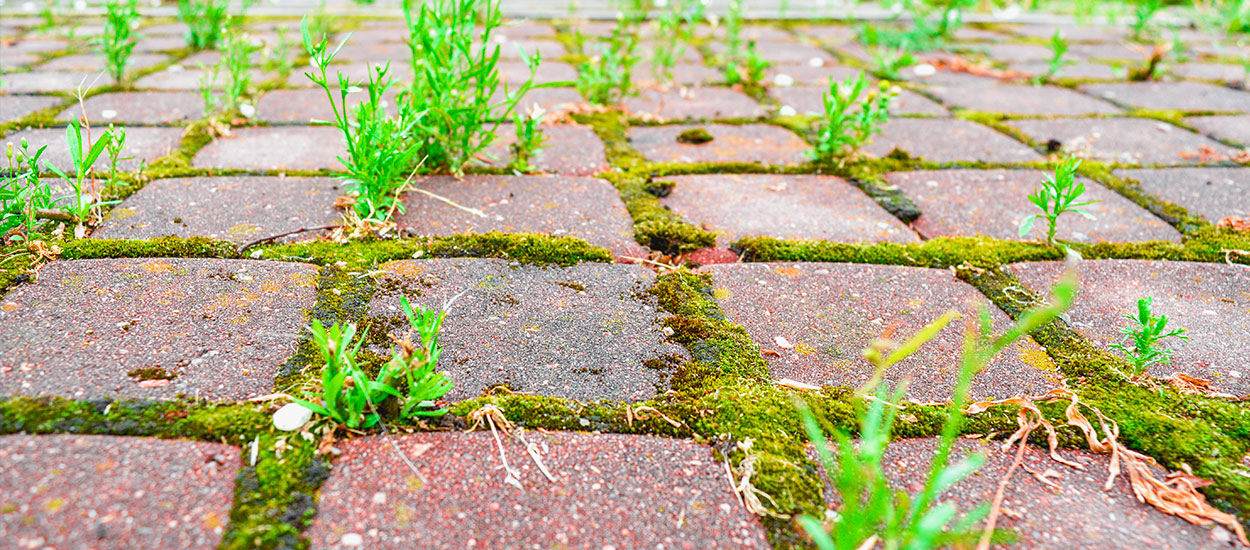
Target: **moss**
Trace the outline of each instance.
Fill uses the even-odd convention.
[[[709,231],[693,226],[667,208],[661,205],[655,195],[649,191],[648,178],[633,171],[626,173],[610,173],[601,175],[613,184],[624,202],[634,222],[634,236],[636,241],[654,250],[670,254],[677,254],[715,245],[715,235]]]
[[[552,265],[567,266],[585,262],[610,262],[614,259],[610,251],[589,244],[578,238],[536,234],[491,232],[486,233],[415,239],[376,240],[339,243],[319,241],[315,242],[258,247],[251,254],[259,258],[307,261],[321,265],[334,264],[349,270],[367,269],[389,261],[419,258],[450,258],[473,257],[502,258],[530,265]]]
[[[135,258],[148,257],[169,257],[190,258],[194,257],[229,258],[237,258],[236,246],[230,242],[201,237],[180,238],[176,237],[160,237],[147,240],[117,239],[83,239],[61,243],[63,259]]]
[[[924,267],[950,267],[966,263],[980,267],[989,267],[1021,261],[1061,260],[1063,256],[1061,250],[1040,244],[999,240],[979,237],[937,238],[917,244],[877,243],[871,244],[839,243],[824,241],[789,241],[765,237],[742,238],[732,244],[732,249],[740,253],[743,261],[792,261],[860,263],[906,265]]]
[[[679,143],[701,145],[713,141],[714,137],[704,128],[693,128],[682,131],[675,140]]]
[[[147,368],[135,369],[128,372],[127,376],[136,378],[141,381],[152,380],[170,380],[176,378],[177,374],[171,373],[160,367],[149,367]]]

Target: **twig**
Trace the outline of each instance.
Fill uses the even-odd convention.
[[[445,197],[420,188],[413,188],[412,191],[426,195],[439,201],[466,212],[483,218],[488,217],[485,213],[478,209],[467,207],[459,204]]]
[[[274,235],[269,236],[249,242],[237,248],[236,253],[241,254],[248,249],[252,247],[263,243],[272,241],[292,235],[310,231],[315,231],[342,228],[344,224],[332,224],[323,226],[306,228],[302,227],[298,229]]]

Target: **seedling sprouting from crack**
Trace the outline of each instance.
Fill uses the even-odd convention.
[[[639,58],[636,52],[638,44],[638,26],[640,19],[635,15],[622,14],[617,20],[617,24],[606,43],[596,45],[596,50],[587,62],[582,64],[575,84],[578,91],[592,103],[600,105],[606,105],[618,102],[631,92],[633,85],[633,69]]]
[[[824,123],[819,132],[816,146],[812,153],[816,159],[829,160],[854,152],[869,140],[872,135],[881,131],[884,124],[888,119],[888,109],[900,90],[883,80],[875,89],[870,90],[865,75],[861,72],[839,84],[831,78],[829,89],[823,97],[825,114]]]
[[[1056,76],[1066,66],[1074,64],[1074,61],[1063,59],[1069,48],[1066,40],[1063,38],[1060,30],[1056,29],[1050,40],[1049,45],[1051,52],[1051,57],[1048,61],[1048,67],[1046,73],[1037,78],[1038,82],[1048,81]]]
[[[210,49],[214,48],[224,35],[225,28],[229,22],[228,5],[228,0],[179,0],[177,4],[179,19],[188,26],[188,32],[186,36],[187,45],[196,50]]]
[[[1030,215],[1022,220],[1019,227],[1019,236],[1023,238],[1031,232],[1035,223],[1039,218],[1047,221],[1047,234],[1046,241],[1048,245],[1054,246],[1058,219],[1062,214],[1070,212],[1079,214],[1089,219],[1095,218],[1081,207],[1100,202],[1096,200],[1079,202],[1085,191],[1085,184],[1076,180],[1075,174],[1082,160],[1075,158],[1068,158],[1061,162],[1056,168],[1054,177],[1045,179],[1027,198],[1043,213]]]
[[[124,80],[130,56],[137,42],[133,27],[138,20],[137,0],[105,0],[106,13],[104,30],[96,41],[96,46],[105,57],[105,66],[115,82],[120,83]]]
[[[517,113],[514,118],[516,140],[510,147],[512,155],[510,166],[513,170],[519,173],[526,173],[534,171],[533,159],[537,157],[546,142],[547,138],[539,126],[543,118],[544,110],[535,103],[525,114]]]
[[[1162,340],[1174,337],[1183,340],[1189,339],[1183,334],[1187,331],[1183,328],[1167,330],[1168,319],[1166,315],[1155,316],[1152,311],[1152,297],[1144,297],[1137,301],[1137,315],[1125,315],[1125,318],[1131,321],[1131,325],[1121,328],[1121,332],[1131,340],[1131,348],[1120,342],[1110,345],[1111,349],[1119,350],[1132,364],[1132,372],[1130,378],[1139,378],[1152,365],[1169,363],[1173,350],[1159,345]]]

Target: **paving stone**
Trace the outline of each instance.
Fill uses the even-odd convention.
[[[34,54],[20,54],[18,53],[10,54],[6,51],[6,55],[0,58],[0,69],[5,73],[9,73],[16,69],[24,69],[38,61],[40,57]]]
[[[1080,87],[1083,91],[1108,100],[1126,105],[1150,109],[1172,109],[1188,111],[1250,111],[1250,93],[1209,84],[1194,82],[1134,82],[1128,83],[1090,84]]]
[[[84,108],[91,123],[106,125],[110,123],[163,124],[179,123],[202,118],[205,113],[205,106],[201,95],[196,92],[118,92],[97,95],[86,99],[81,107],[76,104],[69,106],[58,115],[58,119],[63,120],[81,116]]]
[[[1020,62],[1043,61],[1049,60],[1052,56],[1052,52],[1048,47],[1031,44],[998,43],[994,44],[980,44],[973,46],[973,51],[982,51],[995,60],[1009,63]]]
[[[32,38],[23,38],[14,43],[7,43],[4,45],[6,54],[26,54],[37,53],[46,54],[50,52],[56,52],[70,48],[70,43],[66,40],[55,38]]]
[[[231,130],[231,135],[219,137],[200,150],[193,160],[193,166],[200,168],[223,168],[267,170],[343,170],[337,157],[346,155],[346,145],[338,129],[330,126],[239,128]]]
[[[795,38],[783,29],[769,25],[743,25],[740,29],[740,39],[744,41],[749,41],[753,40],[759,42],[763,41],[778,42],[790,41]],[[708,31],[707,36],[724,39],[727,35],[727,29],[723,26],[712,26],[707,28]]]
[[[99,53],[84,53],[58,57],[39,65],[38,70],[43,71],[88,71],[97,72],[106,70],[105,58]],[[128,74],[154,66],[167,60],[168,56],[156,54],[135,53],[128,58],[127,70]]]
[[[176,36],[151,36],[139,39],[136,44],[135,49],[135,53],[178,50],[187,47],[185,38],[180,35]]]
[[[0,460],[6,465],[0,472],[0,507],[0,530],[7,548],[88,548],[106,550],[137,548],[169,548],[208,550],[217,548],[228,521],[234,494],[235,478],[241,463],[239,448],[220,444],[179,440],[88,435],[9,435],[0,437]]]
[[[1242,218],[1250,217],[1250,202],[1245,199],[1250,196],[1250,168],[1182,168],[1127,170],[1116,170],[1116,175],[1138,181],[1144,191],[1163,200],[1177,204],[1213,223],[1230,216]]]
[[[815,67],[808,65],[782,65],[769,67],[766,71],[766,83],[770,85],[770,91],[775,92],[779,88],[794,84],[805,85],[803,84],[820,85],[827,90],[831,78],[835,81],[840,83],[863,72],[858,69],[842,66],[823,65]],[[865,76],[872,80],[871,76],[865,73]]]
[[[134,82],[134,87],[140,89],[191,91],[198,92],[201,88],[201,82],[207,70],[198,68],[189,68],[183,65],[171,65],[169,68],[146,75]],[[254,69],[249,71],[252,83],[260,83],[274,78],[275,74]],[[214,88],[219,90],[226,85],[229,78],[225,75],[220,75]]]
[[[1226,158],[1237,152],[1208,138],[1160,121],[1134,118],[1099,119],[1012,120],[1005,123],[1020,130],[1039,143],[1049,143],[1053,140],[1061,145],[1062,150],[1070,154],[1106,161],[1132,164],[1139,163],[1157,163],[1162,164],[1195,163],[1201,160],[1200,153],[1206,146]]]
[[[665,88],[674,83],[686,86],[697,86],[710,85],[723,80],[724,76],[722,72],[702,64],[688,63],[677,63],[668,71],[670,76],[666,76],[659,68],[644,62],[635,66],[631,78],[636,89],[657,88]]]
[[[900,76],[905,80],[928,86],[944,86],[953,87],[958,86],[981,87],[989,87],[1002,84],[1003,80],[993,77],[976,75],[964,72],[954,72],[943,70],[930,74],[916,74],[914,65],[913,67],[902,70]]]
[[[770,89],[770,94],[777,99],[782,105],[791,107],[799,114],[824,116],[823,96],[830,89],[826,86],[807,86],[775,87]],[[949,116],[948,111],[937,103],[917,93],[907,90],[901,90],[899,95],[889,109],[890,114],[918,114],[938,116]]]
[[[112,79],[103,72],[95,72],[34,71],[30,72],[4,74],[0,82],[0,91],[11,94],[47,92],[63,92],[76,90],[81,86],[86,89],[96,86],[107,86],[113,83]]]
[[[857,29],[849,25],[840,25],[810,24],[812,25],[797,26],[793,27],[794,31],[796,35],[810,38],[824,44],[840,45],[847,42],[856,41],[858,37]]]
[[[180,38],[189,32],[189,28],[185,23],[179,22],[173,23],[165,23],[147,26],[139,29],[140,34],[144,36],[173,35],[180,37]]]
[[[981,235],[1000,239],[1017,240],[1020,220],[1039,211],[1026,197],[1049,175],[1037,170],[961,170],[898,172],[886,174],[887,181],[897,186],[916,203],[923,214],[911,225],[926,238]],[[1082,199],[1100,201],[1084,208],[1096,218],[1091,220],[1078,215],[1064,216],[1058,226],[1057,238],[1081,242],[1119,242],[1157,240],[1180,242],[1181,236],[1177,230],[1127,199],[1085,178],[1080,178],[1087,188]],[[1036,224],[1028,239],[1045,240],[1046,227],[1043,220]]]
[[[1044,39],[1050,39],[1056,30],[1060,30],[1062,38],[1072,41],[1093,41],[1114,40],[1129,36],[1126,28],[1103,25],[1074,25],[1065,23],[1061,25],[1055,24],[1033,24],[1014,26],[1009,27],[1010,32],[1021,36]]]
[[[440,338],[443,351],[438,368],[449,371],[456,385],[446,398],[455,401],[474,397],[499,384],[512,390],[580,400],[603,399],[633,401],[649,398],[666,390],[671,369],[688,356],[682,347],[666,342],[661,323],[666,316],[646,293],[654,279],[654,272],[638,265],[586,263],[567,268],[526,267],[496,259],[461,259],[453,260],[412,260],[385,264],[379,291],[370,303],[371,316],[401,316],[398,292],[427,308],[439,308],[460,293],[446,317]]]
[[[681,120],[741,118],[756,119],[764,116],[765,110],[758,102],[742,93],[731,89],[718,87],[698,87],[667,91],[653,90],[644,90],[637,96],[626,97],[623,103],[626,110],[635,116],[652,118]]]
[[[181,128],[133,127],[126,129],[126,142],[118,165],[119,170],[128,172],[137,170],[142,162],[149,164],[179,148],[183,132]],[[70,173],[74,169],[66,139],[66,130],[62,128],[45,128],[20,131],[5,137],[5,141],[19,142],[21,138],[26,138],[33,152],[44,145],[49,146],[40,159]],[[93,133],[93,143],[100,138],[101,129],[97,127]],[[107,159],[97,162],[97,168],[104,168]]]
[[[730,320],[743,326],[762,350],[776,351],[780,356],[765,355],[773,378],[789,378],[810,384],[860,386],[870,378],[873,369],[860,353],[873,340],[892,328],[898,338],[907,338],[948,310],[957,309],[971,318],[974,304],[989,304],[980,293],[945,270],[881,265],[806,263],[743,263],[707,266],[702,269],[712,274],[717,298]],[[1047,355],[1029,338],[1008,347],[972,382],[973,398],[1005,397],[1042,391],[1057,385],[1060,376]],[[953,324],[885,376],[894,383],[906,376],[914,377],[907,394],[910,398],[925,401],[948,399],[958,373],[957,361],[964,338],[960,323]],[[1011,324],[1007,316],[992,305],[988,305],[996,332],[1004,331]]]
[[[913,232],[856,188],[839,177],[800,175],[792,176],[719,174],[664,177],[677,185],[661,203],[691,222],[717,232],[718,246],[725,247],[741,237],[767,236],[785,239],[819,239],[842,242],[915,242],[919,240]]]
[[[534,84],[546,84],[556,82],[572,82],[577,79],[578,71],[569,64],[557,61],[550,61],[544,60],[540,64],[534,74]],[[514,85],[519,85],[527,81],[530,77],[531,72],[526,62],[508,61],[500,61],[497,66],[498,73],[501,81]]]
[[[1040,156],[1028,147],[987,127],[965,120],[931,119],[892,119],[885,124],[882,133],[877,135],[862,151],[874,156],[885,157],[896,147],[931,162],[975,161],[990,162],[1013,162],[1039,160]]]
[[[1174,66],[1170,69],[1175,74],[1190,78],[1222,81],[1232,83],[1245,82],[1249,77],[1246,68],[1238,65],[1213,63],[1186,63]]]
[[[498,231],[512,233],[538,233],[576,237],[609,250],[618,255],[636,257],[645,256],[644,249],[634,241],[632,220],[615,190],[608,182],[594,178],[558,176],[502,176],[480,175],[457,179],[449,177],[429,177],[418,180],[416,186],[467,207],[481,210],[486,216],[480,217],[423,194],[412,193],[405,197],[406,213],[395,217],[400,228],[419,235],[449,235]]]
[[[1185,121],[1205,134],[1218,139],[1245,147],[1250,147],[1250,115],[1223,115],[1219,116],[1191,117]]]
[[[498,37],[506,37],[510,39],[527,38],[548,36],[553,36],[557,33],[551,25],[535,21],[520,19],[507,19],[503,25],[495,29],[494,32]]]
[[[61,98],[46,96],[1,95],[0,100],[0,123],[21,119],[37,111],[49,108],[62,103]],[[7,78],[7,74],[2,78]]]
[[[316,267],[303,264],[253,260],[173,259],[117,259],[56,261],[43,266],[35,283],[21,285],[4,296],[0,305],[0,394],[55,395],[77,399],[108,397],[171,398],[180,393],[215,400],[243,399],[269,393],[278,368],[294,350],[306,313],[316,298]],[[138,370],[159,368],[177,377],[163,384],[127,374]]]
[[[586,176],[595,174],[610,168],[603,143],[590,127],[574,124],[563,124],[559,125],[543,125],[539,127],[548,140],[545,145],[531,162],[539,171],[564,175]],[[517,142],[515,124],[501,124],[496,132],[496,138],[478,159],[484,164],[497,167],[506,167],[512,159],[511,145]]]
[[[1118,476],[1110,491],[1102,490],[1109,471],[1109,455],[1062,448],[1059,455],[1084,467],[1080,470],[1055,462],[1043,449],[1028,447],[1022,464],[1030,471],[1057,473],[1047,477],[1058,489],[1043,484],[1023,469],[1016,471],[1006,489],[1002,508],[1019,513],[1018,517],[1007,514],[1000,515],[997,527],[1016,534],[1015,543],[996,544],[991,548],[1027,548],[1033,550],[1067,550],[1073,548],[1089,550],[1117,550],[1127,548],[1150,548],[1176,550],[1213,550],[1229,546],[1211,539],[1209,528],[1196,526],[1137,501],[1124,474]],[[987,457],[986,463],[974,474],[955,484],[938,502],[952,502],[961,513],[967,513],[979,505],[993,500],[999,482],[1007,473],[1013,463],[1015,450],[1004,452],[999,444],[977,440],[961,439],[956,441],[952,455],[954,461],[978,451]],[[883,462],[887,476],[894,486],[915,494],[923,490],[923,478],[915,472],[927,472],[935,451],[936,439],[905,439],[892,442],[886,449]],[[1166,474],[1156,467],[1155,473],[1161,480]],[[826,502],[833,502],[831,492],[826,490]]]
[[[498,449],[489,433],[426,433],[393,438],[403,454],[414,457],[424,482],[420,491],[401,490],[415,475],[379,437],[355,438],[341,445],[344,452],[320,493],[317,516],[308,534],[314,550],[340,550],[360,534],[365,547],[380,550],[420,547],[431,549],[556,547],[561,548],[770,548],[758,519],[744,509],[726,483],[723,470],[710,449],[691,441],[658,437],[557,432],[526,436],[544,450],[543,461],[556,480],[546,480],[518,442],[505,438],[504,448],[509,463],[520,472],[523,491],[504,484]]]
[[[346,75],[351,83],[359,84],[367,81],[376,74],[376,70],[382,64],[376,64],[354,63],[356,64],[338,64],[330,66],[327,71],[327,76],[332,90],[338,91],[338,74]],[[395,80],[396,84],[392,88],[397,93],[413,80],[410,66],[406,63],[391,63],[387,75]],[[304,73],[312,72],[296,68],[286,79],[286,85],[291,87],[321,89]]]
[[[628,138],[632,145],[647,158],[654,162],[676,162],[687,163],[710,162],[753,162],[782,165],[797,165],[806,161],[809,145],[787,129],[764,124],[729,125],[719,124],[700,125],[676,125],[629,128]],[[687,144],[677,142],[677,138],[684,130],[702,128],[714,137],[713,141],[702,144]]]
[[[283,123],[310,124],[312,120],[333,121],[335,116],[326,92],[320,88],[306,88],[302,89],[280,89],[267,92],[256,102],[256,119],[264,122]],[[393,88],[382,98],[385,110],[393,116],[398,113],[397,98],[399,91]],[[348,94],[348,108],[350,113],[363,102],[368,100],[367,94]],[[337,93],[335,97],[336,104],[341,100]]]
[[[798,65],[819,66],[836,64],[836,59],[829,53],[817,47],[788,41],[761,41],[756,43],[756,50],[760,57],[775,65]]]
[[[1071,44],[1068,55],[1090,59],[1131,60],[1143,60],[1150,55],[1151,47],[1122,43],[1106,42],[1108,43],[1081,43]]]
[[[1014,85],[996,85],[975,87],[959,86],[928,86],[928,91],[938,97],[943,103],[976,111],[1019,114],[1043,114],[1066,115],[1101,114],[1117,113],[1122,111],[1113,105],[1068,89],[1054,86]]]
[[[554,88],[542,88],[529,90],[517,103],[516,112],[525,112],[533,106],[536,105],[545,111],[551,112],[574,109],[586,103],[580,94],[575,89],[567,87],[556,87]],[[499,105],[505,96],[501,86],[491,100],[492,105]],[[502,116],[503,107],[498,107],[492,111],[497,116]],[[515,93],[515,88],[510,88],[509,93]]]
[[[1167,315],[1170,327],[1186,329],[1189,340],[1170,339],[1163,344],[1175,351],[1170,364],[1150,366],[1148,374],[1166,378],[1176,371],[1211,380],[1219,391],[1240,395],[1250,393],[1250,372],[1245,368],[1250,360],[1250,349],[1243,344],[1250,331],[1250,269],[1230,264],[1133,260],[1086,260],[1079,264],[1081,290],[1067,316],[1069,325],[1102,348],[1125,339],[1120,329],[1129,323],[1123,316],[1135,313],[1138,299],[1152,296],[1154,315]],[[1064,268],[1058,262],[1012,264],[1011,269],[1027,287],[1036,289],[1048,287]]]
[[[333,207],[334,200],[343,194],[340,182],[330,178],[240,176],[219,178],[197,177],[154,180],[110,210],[101,226],[93,232],[92,238],[125,239],[146,239],[168,235],[183,237],[202,236],[242,243],[303,228],[319,227],[336,223],[342,218]],[[283,242],[315,238],[319,233],[309,232],[290,237]]]
[[[541,40],[521,39],[519,40],[509,40],[499,45],[500,59],[509,60],[518,60],[538,54],[543,59],[558,59],[568,54],[562,44],[553,40]]]
[[[370,41],[359,42],[350,40],[339,52],[335,57],[335,61],[354,64],[369,63],[376,65],[381,65],[389,61],[392,67],[410,63],[411,51],[407,44],[401,43]]]
[[[1126,77],[1126,70],[1101,63],[1086,61],[1077,61],[1078,62],[1063,67],[1056,73],[1055,77],[1066,78],[1097,79],[1122,79]],[[1031,76],[1038,76],[1046,74],[1049,70],[1049,64],[1044,62],[1026,62],[1009,65],[1011,69],[1025,73]]]

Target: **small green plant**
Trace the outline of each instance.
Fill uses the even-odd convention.
[[[886,475],[884,455],[907,387],[905,381],[892,390],[882,380],[887,369],[908,357],[934,336],[957,314],[950,312],[936,320],[899,346],[878,339],[863,354],[875,368],[873,376],[856,394],[869,402],[859,417],[859,443],[840,429],[833,432],[838,451],[835,459],[825,435],[810,410],[801,402],[797,403],[803,426],[840,498],[840,507],[829,522],[803,515],[798,521],[820,550],[859,550],[870,548],[925,550],[941,547],[971,547],[977,536],[972,527],[989,513],[989,505],[982,504],[955,522],[958,511],[952,502],[936,503],[954,484],[974,473],[984,463],[985,457],[977,452],[952,465],[951,453],[964,421],[964,408],[973,377],[988,365],[990,360],[1009,345],[1058,317],[1069,307],[1076,292],[1076,277],[1069,271],[1053,289],[1049,305],[1026,312],[1010,329],[996,337],[992,335],[990,317],[983,307],[966,332],[959,372],[945,419],[922,489],[914,497],[892,487]]]
[[[1089,219],[1094,219],[1093,215],[1081,208],[1100,201],[1095,200],[1079,202],[1085,191],[1084,183],[1076,180],[1075,174],[1082,161],[1076,158],[1069,158],[1062,161],[1056,168],[1054,177],[1045,180],[1028,195],[1029,201],[1041,210],[1041,214],[1032,214],[1022,220],[1019,227],[1019,236],[1023,238],[1031,232],[1036,221],[1043,218],[1047,223],[1046,243],[1054,247],[1059,215],[1070,212],[1079,214]]]
[[[816,159],[827,160],[853,153],[876,133],[880,132],[888,117],[888,109],[899,92],[887,81],[881,81],[875,89],[869,90],[870,86],[864,74],[861,72],[839,84],[831,77],[829,89],[823,96],[825,116],[817,138],[817,144],[812,154]]]
[[[115,81],[119,83],[124,81],[130,57],[137,43],[137,37],[133,29],[138,20],[137,0],[105,0],[106,13],[103,32],[96,41],[96,46],[106,59],[106,68]]]
[[[514,117],[516,140],[510,147],[512,155],[510,166],[513,170],[519,173],[526,173],[534,171],[533,160],[540,152],[547,139],[539,126],[544,113],[542,109],[536,105],[525,114],[517,113]]]
[[[1074,64],[1075,62],[1064,58],[1069,49],[1067,41],[1063,38],[1060,30],[1056,29],[1049,42],[1049,47],[1051,51],[1051,56],[1048,62],[1048,67],[1046,73],[1040,76],[1037,80],[1039,82],[1048,81],[1055,77],[1066,66]]]
[[[1111,348],[1120,351],[1132,364],[1133,371],[1130,378],[1137,378],[1143,375],[1151,365],[1169,363],[1174,350],[1159,347],[1159,343],[1165,339],[1175,337],[1185,341],[1189,338],[1183,334],[1187,331],[1182,328],[1167,331],[1168,319],[1166,315],[1155,316],[1152,311],[1152,297],[1144,297],[1137,301],[1137,315],[1124,315],[1134,324],[1121,328],[1121,332],[1132,340],[1131,348],[1121,343],[1111,344]]]
[[[1226,29],[1231,33],[1250,33],[1250,0],[1229,0],[1221,4],[1222,8],[1221,19]]]
[[[1152,30],[1151,25],[1151,21],[1156,14],[1161,10],[1163,6],[1161,0],[1140,0],[1135,4],[1134,13],[1134,17],[1130,24],[1133,34],[1133,39],[1140,40],[1146,38]]]
[[[916,63],[911,53],[904,48],[889,48],[879,47],[873,50],[873,67],[879,76],[892,80],[902,80],[901,70]]]
[[[178,0],[178,9],[179,19],[189,28],[186,38],[187,45],[196,50],[213,49],[224,37],[229,19],[228,10],[229,0]]]
[[[223,93],[221,99],[214,103],[215,107],[226,112],[235,112],[242,104],[242,99],[248,94],[252,84],[251,80],[252,56],[259,50],[259,46],[253,43],[248,35],[233,31],[227,34],[226,46],[219,59],[218,69],[226,74],[227,80],[222,88]]]
[[[374,68],[363,88],[368,97],[352,111],[348,102],[348,94],[359,88],[352,85],[344,74],[338,72],[337,101],[327,71],[333,58],[346,42],[346,37],[335,50],[329,52],[326,40],[314,43],[306,17],[301,28],[305,48],[316,71],[304,74],[327,93],[335,120],[317,122],[335,126],[343,134],[347,147],[347,155],[338,159],[347,168],[346,187],[356,195],[354,206],[355,215],[364,220],[386,221],[394,210],[403,211],[403,206],[395,194],[406,184],[405,174],[409,174],[416,166],[420,147],[415,133],[420,117],[410,112],[407,105],[401,103],[399,117],[391,118],[384,109],[384,96],[394,83],[388,74],[389,65]]]
[[[581,66],[575,85],[580,93],[591,103],[602,105],[614,104],[629,94],[632,88],[632,75],[634,66],[639,60],[636,51],[638,43],[637,29],[633,21],[623,15],[617,19],[617,25],[608,41],[603,44],[596,44],[597,53]]]
[[[39,177],[40,158],[46,149],[47,145],[41,147],[32,154],[29,149],[26,139],[22,138],[19,143],[19,150],[15,151],[11,142],[6,145],[7,170],[4,178],[0,180],[0,234],[7,234],[15,228],[23,228],[23,234],[28,236],[33,233],[38,223],[38,216],[41,211],[52,209],[56,206],[50,186]]]
[[[284,82],[293,70],[295,61],[291,43],[287,37],[285,27],[275,27],[276,42],[266,49],[264,66],[268,70],[277,73]]]
[[[531,89],[540,60],[536,54],[527,60],[530,68],[529,78],[517,89],[511,91],[501,82],[497,68],[501,47],[492,40],[493,31],[503,24],[499,0],[435,0],[423,3],[415,13],[410,0],[404,1],[414,79],[410,89],[401,94],[400,105],[406,105],[411,113],[426,113],[421,121],[418,157],[424,159],[424,169],[428,171],[448,171],[459,175],[468,163],[493,142],[500,120],[510,120],[522,97]],[[502,90],[503,99],[493,99]]]
[[[112,136],[106,133],[93,143],[89,143],[84,138],[81,125],[75,117],[66,128],[66,138],[74,172],[72,177],[54,165],[44,163],[44,167],[57,175],[70,184],[74,193],[73,203],[63,207],[64,211],[72,217],[80,227],[89,220],[92,209],[103,204],[86,187],[88,176],[96,161],[109,145]]]
[[[109,177],[109,186],[115,186],[120,182],[117,178],[118,169],[118,165],[121,160],[126,160],[133,157],[120,157],[125,147],[126,135],[125,127],[116,127],[111,123],[106,130],[107,139],[106,154],[108,155],[110,168]]]
[[[435,402],[452,389],[453,383],[447,374],[434,370],[441,355],[438,338],[446,311],[414,310],[406,298],[401,298],[401,305],[412,330],[403,338],[393,337],[396,346],[389,361],[381,367],[376,379],[371,379],[358,362],[357,355],[364,340],[363,336],[353,345],[356,329],[352,324],[324,327],[319,320],[313,319],[310,329],[314,343],[318,346],[324,365],[322,372],[320,393],[304,395],[305,399],[292,398],[294,402],[347,428],[368,428],[378,424],[381,419],[379,410],[384,402],[393,398],[399,401],[398,419],[404,420],[416,417],[438,416],[447,413],[446,409],[436,408]],[[418,337],[418,342],[411,341],[413,331]]]
[[[751,85],[758,85],[765,79],[765,72],[771,64],[758,53],[757,47],[755,41],[750,41],[747,46],[745,62],[745,83]]]

